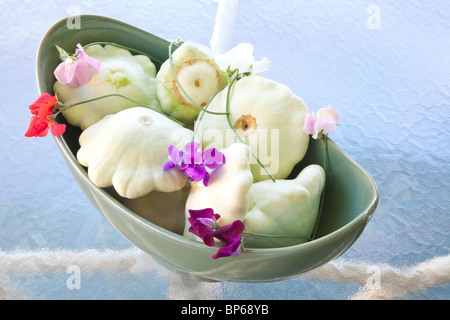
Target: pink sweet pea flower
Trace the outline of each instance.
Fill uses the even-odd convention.
[[[92,73],[91,66],[97,70],[100,68],[100,62],[96,59],[87,55],[84,51],[83,47],[78,43],[77,45],[77,49],[74,56],[67,56],[64,61],[60,63],[54,72],[56,79],[60,82],[68,85],[73,88],[78,87],[85,84],[90,80]]]
[[[305,120],[303,129],[306,134],[311,134],[314,139],[316,139],[323,134],[327,134],[335,130],[340,119],[339,115],[330,104],[327,108],[320,108],[316,115],[314,112],[307,114]]]

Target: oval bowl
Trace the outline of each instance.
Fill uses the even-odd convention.
[[[104,189],[99,188],[89,180],[86,169],[77,162],[76,153],[79,148],[78,138],[81,133],[80,129],[68,125],[63,136],[55,137],[55,141],[76,181],[93,205],[116,230],[136,246],[149,254],[162,265],[171,270],[188,278],[205,281],[224,281],[257,282],[276,281],[294,277],[318,267],[343,254],[359,237],[376,209],[378,202],[378,189],[372,178],[330,139],[328,145],[328,166],[325,202],[316,238],[306,243],[287,247],[266,249],[256,249],[248,248],[238,256],[219,259],[215,260],[211,258],[217,250],[164,229],[148,221],[132,211]],[[40,93],[47,92],[53,95],[53,85],[55,81],[53,71],[60,62],[55,45],[65,48],[75,48],[77,43],[85,44],[99,41],[112,42],[137,49],[152,55],[157,68],[167,59],[169,42],[149,33],[122,22],[102,16],[80,15],[80,29],[69,29],[66,18],[54,24],[43,37],[37,53],[36,70],[38,89]],[[311,139],[307,154],[291,173],[294,177],[305,166],[313,163],[322,164],[323,155],[320,142]],[[60,115],[57,121],[68,124]]]

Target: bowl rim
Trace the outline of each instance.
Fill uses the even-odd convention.
[[[95,190],[97,196],[101,197],[105,201],[117,208],[123,214],[140,224],[145,228],[185,245],[194,246],[207,250],[215,251],[217,248],[208,246],[201,242],[193,240],[165,229],[141,217],[116,199],[105,190],[96,186],[89,178],[86,171],[77,160],[75,155],[71,151],[63,136],[53,136],[60,150],[68,161],[66,161],[79,175],[91,190]],[[245,253],[259,255],[269,253],[285,253],[305,248],[317,246],[324,242],[339,238],[361,226],[365,226],[372,216],[375,211],[379,201],[379,192],[376,183],[368,173],[330,138],[328,138],[329,142],[349,161],[353,163],[366,177],[369,181],[372,187],[373,194],[372,199],[367,207],[353,219],[341,227],[321,237],[299,244],[289,246],[273,248],[245,248]],[[65,17],[56,22],[49,28],[40,41],[37,52],[35,72],[39,94],[44,93],[39,80],[39,71],[38,67],[43,48],[43,44],[48,35],[66,21],[70,17]],[[129,28],[155,36],[147,31],[140,29],[129,24],[115,19],[99,15],[81,14],[80,18],[84,17],[108,21],[123,25]],[[117,226],[113,227],[117,230]]]

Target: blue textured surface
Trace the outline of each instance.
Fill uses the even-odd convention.
[[[450,11],[447,1],[341,1],[335,4],[322,4],[306,1],[266,1],[247,0],[240,3],[235,23],[230,29],[233,34],[233,45],[247,41],[254,45],[256,59],[267,57],[272,61],[272,69],[265,76],[288,85],[313,111],[332,103],[342,118],[339,129],[330,135],[346,152],[371,174],[379,187],[380,201],[377,211],[359,240],[340,259],[390,265],[397,268],[413,266],[435,257],[449,255],[449,205],[450,157],[448,125],[450,118]],[[112,228],[89,203],[71,176],[52,138],[27,139],[23,136],[28,126],[30,117],[28,107],[37,97],[35,74],[35,56],[41,38],[56,21],[69,15],[73,1],[0,1],[0,86],[2,101],[0,122],[2,159],[0,170],[0,251],[11,252],[19,250],[60,249],[76,250],[101,249],[123,250],[134,247]],[[208,45],[212,35],[218,2],[204,1],[97,1],[81,1],[76,3],[82,14],[97,14],[117,19],[168,39],[180,38]],[[82,290],[70,293],[65,286],[67,274],[36,277],[30,274],[10,275],[10,280],[27,295],[41,299],[110,299],[148,299],[169,297],[169,279],[150,273],[95,275],[86,276]],[[261,299],[347,299],[359,289],[357,284],[299,277],[294,279],[272,284],[223,284],[222,291],[223,297]],[[408,299],[449,299],[450,292],[448,283],[404,296]],[[379,10],[379,24],[373,25],[371,8]]]

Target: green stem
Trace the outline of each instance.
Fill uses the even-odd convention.
[[[144,55],[157,62],[162,65],[162,61],[142,51],[132,48],[122,45],[116,43],[106,42],[92,42],[82,47],[85,48],[95,45],[111,45],[120,48],[128,50],[141,55]]]
[[[193,105],[200,110],[204,110],[204,112],[206,112],[210,114],[219,115],[226,115],[226,113],[218,112],[213,112],[205,109],[198,105],[186,92],[180,83],[176,75],[176,73],[173,65],[172,52],[172,48],[173,42],[171,42],[169,46],[169,63],[175,80],[178,86],[189,100],[190,100]],[[218,90],[220,91],[224,88],[220,89]]]
[[[320,202],[319,211],[318,215],[312,236],[313,237],[310,238],[315,239],[318,227],[322,212],[324,203],[325,193],[326,187],[324,187],[321,197]],[[320,139],[321,141],[323,152],[323,166],[325,173],[325,179],[326,181],[327,155],[327,142],[328,136],[326,135],[322,135]]]
[[[159,113],[183,126],[185,126],[185,124],[178,120],[173,118],[168,115],[154,109],[138,101],[128,97],[121,94],[113,93],[114,94],[109,94],[102,96],[78,102],[68,105],[63,105],[63,104],[58,108],[62,111],[65,111],[69,109],[78,105],[91,102],[110,97],[120,97],[128,100],[139,105],[152,110]]]
[[[222,91],[229,85],[227,84],[221,88],[213,95],[205,106],[201,111],[197,120],[198,123],[201,123],[202,120],[204,115],[212,100]],[[194,133],[192,139],[192,141],[194,141],[198,131],[199,126],[194,127]]]

